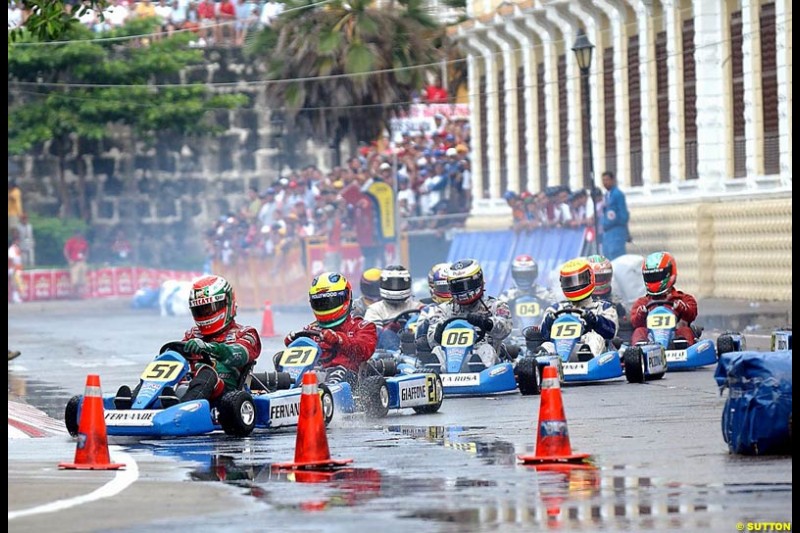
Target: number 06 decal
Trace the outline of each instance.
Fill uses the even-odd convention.
[[[175,361],[154,361],[148,365],[140,376],[142,380],[157,381],[170,381],[176,378],[180,372],[181,368],[183,367],[182,363]]]
[[[552,338],[557,339],[573,339],[580,336],[581,328],[579,323],[575,322],[568,322],[564,323],[558,323],[553,326]]]
[[[317,349],[313,347],[294,347],[284,350],[279,362],[280,366],[307,366],[312,363],[317,353]]]
[[[444,347],[464,347],[473,344],[475,334],[474,330],[465,328],[455,328],[451,329],[448,329],[444,332],[441,345]]]

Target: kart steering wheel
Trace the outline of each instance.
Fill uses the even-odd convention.
[[[576,315],[582,319],[585,313],[583,309],[571,307],[572,308],[566,308],[560,309],[554,312],[553,316],[556,318],[563,315],[568,314]]]
[[[477,330],[475,340],[474,338],[473,344],[477,344],[479,342],[483,340],[487,333],[487,332],[480,327],[470,323],[473,328]],[[462,320],[467,322],[466,317],[460,316],[456,316],[446,319],[442,324],[442,328],[443,330],[451,323],[457,320]]]
[[[305,329],[298,331],[294,332],[292,341],[298,338],[303,337],[309,338],[316,341],[320,340],[322,336],[321,330],[317,329]]]
[[[674,300],[652,300],[645,305],[646,309],[649,310],[655,307],[660,306],[667,306],[674,309]]]
[[[411,309],[402,312],[392,318],[386,319],[381,321],[381,325],[385,326],[389,324],[395,323],[399,323],[404,326],[412,316],[420,313],[420,309]]]
[[[186,359],[192,361],[197,361],[197,357],[200,356],[200,362],[213,367],[214,365],[214,361],[211,353],[205,350],[201,351],[199,354],[189,353],[185,350],[186,341],[172,341],[163,345],[159,351],[159,355],[169,350],[177,352]]]

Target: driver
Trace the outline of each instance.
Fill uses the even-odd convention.
[[[449,302],[443,303],[434,309],[429,319],[428,341],[444,369],[444,350],[440,346],[446,320],[453,317],[463,317],[470,323],[486,333],[485,337],[473,347],[474,352],[479,356],[485,367],[490,367],[498,363],[498,351],[503,340],[511,333],[512,325],[508,304],[493,297],[484,295],[485,284],[482,268],[475,259],[463,259],[451,264],[448,276],[448,285],[453,299]]]
[[[603,255],[596,254],[587,257],[587,260],[594,270],[595,278],[595,287],[594,296],[599,299],[609,302],[613,305],[617,313],[619,322],[623,320],[627,314],[625,307],[619,299],[613,297],[612,292],[613,263]]]
[[[679,321],[675,331],[676,336],[685,339],[691,346],[697,341],[690,325],[697,318],[697,301],[692,295],[678,290],[674,287],[677,276],[677,265],[674,257],[669,252],[655,252],[647,256],[643,262],[642,272],[647,294],[634,301],[631,312],[631,322],[634,329],[631,341],[633,345],[639,342],[648,342],[648,330],[646,326],[646,319],[649,311],[648,306],[651,302],[662,300],[671,302],[671,307]]]
[[[443,304],[448,303],[452,300],[448,280],[450,269],[450,263],[438,263],[433,266],[429,272],[428,277],[428,284],[430,292],[430,302],[421,309],[417,324],[417,328],[415,334],[415,343],[418,351],[430,353],[431,349],[427,339],[427,333],[429,329],[429,318],[434,315],[437,308]]]
[[[353,307],[351,314],[358,317],[363,317],[368,307],[382,299],[380,292],[380,286],[381,270],[377,268],[371,268],[364,271],[361,277],[360,284],[361,296],[353,302]]]
[[[381,271],[380,282],[380,295],[382,300],[369,306],[364,315],[364,319],[383,326],[377,348],[392,350],[400,349],[400,340],[397,334],[403,325],[391,320],[402,313],[421,309],[424,305],[413,297],[411,276],[408,270],[403,265],[391,265],[386,267]]]
[[[214,400],[220,398],[224,393],[238,389],[241,375],[247,365],[259,357],[261,350],[261,340],[255,328],[238,324],[235,320],[237,306],[233,288],[224,277],[209,274],[194,281],[190,292],[189,305],[196,325],[187,331],[183,337],[184,349],[191,366],[191,379],[185,392],[179,400],[173,388],[166,386],[161,393],[161,403],[164,408],[183,402],[201,399]],[[130,409],[141,386],[141,381],[133,392],[127,385],[120,386],[115,398],[116,409]],[[191,355],[209,354],[213,362],[212,367]]]
[[[555,312],[566,309],[573,309],[582,311],[582,318],[585,324],[584,332],[580,340],[591,352],[594,357],[605,351],[606,342],[614,338],[618,327],[618,318],[616,310],[609,302],[598,300],[593,297],[596,286],[594,270],[584,258],[569,260],[560,267],[560,283],[563,293],[567,300],[550,307],[546,310],[540,329],[541,337],[547,341],[541,347],[551,353],[555,353],[555,348],[552,342],[551,330],[556,318]]]
[[[556,297],[550,289],[536,283],[539,273],[538,265],[534,258],[529,255],[519,255],[513,260],[511,268],[511,274],[515,286],[505,291],[500,295],[499,299],[508,303],[510,308],[514,310],[514,304],[518,298],[526,296],[545,302],[549,305],[557,301]]]
[[[370,359],[376,349],[377,337],[375,324],[351,315],[352,297],[351,285],[342,274],[331,272],[324,272],[313,279],[309,292],[309,301],[316,320],[303,329],[308,330],[319,330],[318,342],[321,350],[320,363],[326,371],[325,382],[334,383],[345,381],[355,386],[360,365]],[[283,341],[287,346],[298,337],[301,332],[290,332]]]

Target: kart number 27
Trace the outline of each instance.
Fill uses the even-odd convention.
[[[306,366],[312,363],[318,351],[313,347],[294,347],[292,348],[288,348],[284,351],[280,361],[280,366]]]
[[[152,361],[145,369],[141,375],[141,380],[156,381],[161,381],[165,382],[174,380],[180,372],[183,366],[180,362],[174,361]]]

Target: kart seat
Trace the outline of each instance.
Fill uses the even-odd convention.
[[[402,331],[400,334],[400,349],[401,353],[408,355],[415,355],[417,350],[417,346],[414,332],[406,331]]]
[[[685,339],[676,337],[670,342],[669,349],[672,350],[686,350],[689,346],[689,342]]]

